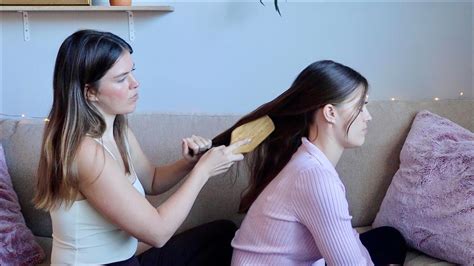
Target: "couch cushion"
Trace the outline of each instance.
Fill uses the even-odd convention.
[[[428,110],[447,118],[465,128],[474,131],[474,120],[471,116],[474,112],[474,100],[443,100],[439,101],[419,101],[415,102],[389,101],[370,101],[367,107],[373,118],[368,125],[368,131],[365,144],[359,148],[345,150],[336,168],[346,188],[346,195],[348,199],[350,212],[353,217],[352,226],[360,226],[371,225],[393,177],[399,166],[399,155],[413,119],[419,110]]]
[[[14,188],[18,196],[24,218],[27,225],[35,235],[42,236],[52,236],[50,215],[46,212],[35,209],[31,201],[34,195],[34,189],[36,185],[36,175],[40,152],[41,141],[44,125],[43,120],[24,120],[18,121],[8,120],[0,121],[1,132],[0,130],[0,140],[4,147],[8,166]]]
[[[35,242],[35,238],[30,230],[26,225],[23,218],[17,196],[13,188],[6,164],[2,146],[0,143],[0,241],[1,245],[0,252],[0,265],[26,265],[40,263],[44,257],[44,253],[40,246]]]
[[[422,111],[416,116],[400,155],[400,168],[395,175],[374,222],[374,226],[392,226],[398,229],[404,236],[410,246],[433,256],[457,263],[468,265],[474,265],[474,134],[447,119],[426,111]]]
[[[51,264],[51,260],[52,242],[52,238],[50,237],[42,237],[36,236],[35,238],[37,243],[41,246],[45,253],[45,258],[40,265],[49,265]]]
[[[406,258],[405,259],[404,266],[417,266],[421,265],[438,266],[452,266],[457,265],[452,263],[451,263],[434,258],[415,250],[411,249],[410,249],[407,254]]]

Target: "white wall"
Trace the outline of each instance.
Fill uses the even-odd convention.
[[[206,2],[171,2],[176,11],[169,13],[135,12],[136,40],[131,43],[135,50],[134,59],[137,67],[136,74],[141,83],[141,97],[137,112],[175,112],[245,113],[278,95],[288,87],[299,72],[311,62],[323,59],[332,59],[351,66],[366,76],[371,84],[371,99],[388,99],[392,97],[409,100],[440,98],[458,98],[461,89],[469,99],[474,96],[473,67],[473,13],[472,1],[426,2],[350,2],[310,1],[300,2],[279,0],[283,17],[278,16],[269,1],[264,8],[259,2],[246,0],[242,2],[232,1]],[[32,116],[46,116],[52,101],[51,81],[56,53],[62,41],[71,33],[82,28],[91,28],[113,32],[128,40],[128,27],[125,13],[53,13],[29,12],[31,39],[28,43],[23,40],[21,13],[2,13],[2,69],[1,92],[3,96],[3,112],[12,114],[25,113]]]

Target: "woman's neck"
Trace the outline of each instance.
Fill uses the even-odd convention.
[[[117,115],[112,115],[102,114],[106,124],[106,129],[102,136],[102,138],[106,139],[107,140],[112,140],[114,139],[113,130],[114,123],[116,116]]]
[[[310,130],[308,140],[321,150],[335,168],[341,156],[344,149],[337,141],[338,140],[334,139],[330,133],[328,133],[328,129],[324,127],[319,128],[320,133],[315,125]]]
[[[312,143],[316,146],[323,152],[335,168],[341,156],[344,149],[338,145],[334,141],[329,138],[316,138]]]

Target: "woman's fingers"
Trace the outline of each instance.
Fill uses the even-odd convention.
[[[199,149],[199,146],[190,138],[184,138],[183,140],[186,144],[190,151],[191,149],[194,153],[195,155],[198,151]]]
[[[238,142],[235,142],[227,147],[227,148],[231,150],[232,152],[238,148],[251,142],[251,139],[249,138],[246,139],[237,141]]]
[[[205,151],[206,151],[212,147],[212,141],[209,139],[204,138],[199,136],[193,135],[189,138],[184,139],[186,140],[188,145],[193,152],[193,155],[196,155]]]
[[[202,156],[197,166],[198,167],[208,173],[209,177],[218,175],[223,173],[229,170],[236,161],[240,161],[244,159],[243,154],[239,153],[234,153],[235,149],[250,142],[250,139],[246,139],[244,140],[238,141],[226,147],[227,146],[222,145],[211,149]],[[201,145],[209,145],[212,144],[202,139],[194,138],[193,143],[201,143]],[[188,145],[191,146],[191,144]]]
[[[235,145],[237,146],[227,146],[229,147],[223,146],[216,147],[210,150],[217,153],[222,157],[224,161],[230,162],[239,161],[243,159],[244,157],[243,155],[239,153],[235,154],[232,152],[239,146]]]
[[[189,145],[188,147],[187,143],[185,139],[182,139],[182,149],[183,153],[188,153],[189,151]]]
[[[240,153],[236,154],[232,153],[230,158],[233,162],[238,161],[240,161],[244,159],[244,155]]]
[[[198,147],[199,151],[201,151],[205,149],[206,147],[207,146],[205,141],[204,138],[198,136],[192,135],[191,139]]]
[[[206,150],[212,147],[212,140],[204,138],[200,136],[193,135],[192,138],[199,146],[201,150],[202,151]]]
[[[194,158],[199,154],[211,148],[212,144],[212,140],[201,137],[200,136],[192,135],[192,136],[188,138],[184,138],[183,141],[187,143],[186,144],[189,149],[185,152],[184,147],[183,148],[183,152],[186,158],[187,157]]]

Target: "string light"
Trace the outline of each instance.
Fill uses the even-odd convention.
[[[12,114],[0,113],[0,117],[10,117],[17,118],[36,119],[40,119],[44,121],[44,122],[48,122],[51,121],[47,118],[43,117],[27,116],[26,114]],[[396,98],[391,96],[390,101],[394,101],[399,100]],[[438,101],[441,99],[438,97],[434,97],[433,99],[434,101]],[[464,96],[464,92],[462,90],[460,93],[459,91],[459,96]]]
[[[40,119],[46,122],[50,121],[49,120],[48,118],[35,116],[29,116],[25,114],[12,114],[0,113],[0,117],[18,118],[21,119]]]

